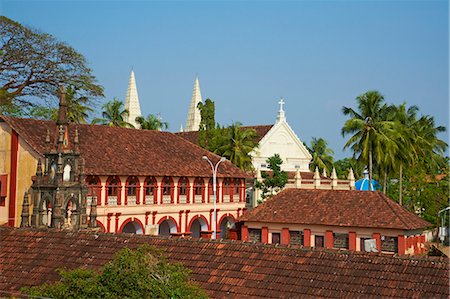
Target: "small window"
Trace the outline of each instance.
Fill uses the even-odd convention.
[[[130,196],[136,196],[137,192],[137,181],[135,179],[131,179],[128,184],[128,188],[127,195]]]
[[[381,251],[389,252],[393,252],[394,253],[398,252],[398,238],[396,237],[382,236],[381,239]]]
[[[70,177],[71,167],[68,163],[66,166],[65,164],[63,175],[63,181],[68,182],[66,181],[70,181]]]
[[[334,244],[334,248],[340,248],[349,249],[349,239],[348,234],[342,233],[334,233],[333,236]]]
[[[280,237],[281,239],[280,233],[272,233],[272,244],[280,244]]]
[[[301,231],[289,231],[290,237],[290,244],[297,245],[304,245],[304,241],[303,232]]]
[[[178,183],[179,190],[179,194],[182,195],[187,195],[188,191],[188,182],[187,178],[181,178]]]
[[[249,229],[249,240],[255,242],[261,242],[261,229]]]

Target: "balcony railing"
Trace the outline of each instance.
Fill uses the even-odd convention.
[[[154,195],[148,195],[146,196],[145,197],[145,201],[146,205],[150,205],[154,204]]]
[[[108,196],[108,205],[111,206],[116,206],[117,204],[117,196]]]
[[[127,199],[127,205],[136,205],[136,196],[128,196]]]
[[[194,203],[202,203],[202,195],[194,195]]]
[[[180,195],[179,199],[179,203],[182,204],[186,204],[187,200],[187,196],[185,195]]]
[[[171,202],[171,196],[169,195],[163,195],[163,204],[170,204]]]

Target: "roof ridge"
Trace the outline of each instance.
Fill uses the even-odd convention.
[[[404,225],[410,229],[411,227],[400,215],[400,213],[396,213],[393,208],[389,202],[387,197],[382,193],[379,191],[375,191],[379,194],[377,194],[386,204],[393,213]]]

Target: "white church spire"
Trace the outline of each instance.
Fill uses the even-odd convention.
[[[130,123],[136,128],[139,128],[139,125],[135,122],[136,117],[141,116],[141,113],[139,99],[137,89],[134,72],[132,69],[131,71],[125,103],[125,109],[129,110],[129,115],[125,120]]]
[[[201,119],[200,111],[197,106],[202,101],[199,83],[198,77],[196,77],[191,101],[188,113],[186,124],[186,126],[184,130],[185,132],[190,131],[198,131]]]
[[[280,109],[278,113],[277,120],[277,122],[284,121],[286,120],[285,115],[285,111],[283,110],[283,106],[285,103],[283,99],[284,98],[280,98],[280,101],[278,102],[280,105]]]

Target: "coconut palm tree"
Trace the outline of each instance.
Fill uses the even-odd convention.
[[[77,89],[71,86],[69,86],[66,91],[67,113],[68,120],[75,123],[82,124],[87,124],[87,118],[89,117],[89,113],[93,113],[93,109],[87,105],[89,101],[86,97],[77,97]]]
[[[327,147],[327,141],[322,138],[317,138],[313,137],[311,141],[311,145],[308,149],[312,156],[312,161],[310,165],[310,171],[314,171],[317,166],[321,172],[324,168],[327,172],[331,172],[333,165],[334,160],[333,156],[334,152],[333,150]]]
[[[145,118],[141,116],[137,117],[136,117],[135,121],[139,124],[141,129],[150,130],[156,130],[160,131],[164,129],[168,129],[169,125],[167,122],[162,122],[161,118],[153,115],[154,114],[150,114]]]
[[[114,100],[108,102],[102,106],[103,110],[102,114],[102,118],[95,118],[92,122],[92,124],[99,124],[106,125],[112,127],[127,127],[134,128],[133,125],[125,121],[125,118],[129,115],[129,111],[126,109],[122,109],[124,103],[116,99],[112,99]]]
[[[257,132],[253,129],[242,129],[241,123],[237,122],[227,128],[222,130],[223,134],[216,137],[220,139],[217,144],[220,144],[214,152],[219,155],[225,157],[242,170],[253,170],[252,160],[250,153],[258,145],[256,141],[257,137]]]
[[[383,162],[384,154],[386,150],[391,150],[395,151],[397,146],[392,137],[394,134],[394,122],[386,119],[391,108],[385,104],[383,96],[377,91],[369,91],[356,98],[358,105],[358,111],[348,107],[343,107],[342,113],[351,117],[345,123],[342,129],[342,135],[352,134],[343,148],[351,148],[354,153],[354,157],[363,162],[368,163],[369,167],[369,181],[371,182],[373,178],[373,162],[377,160],[378,164]]]

